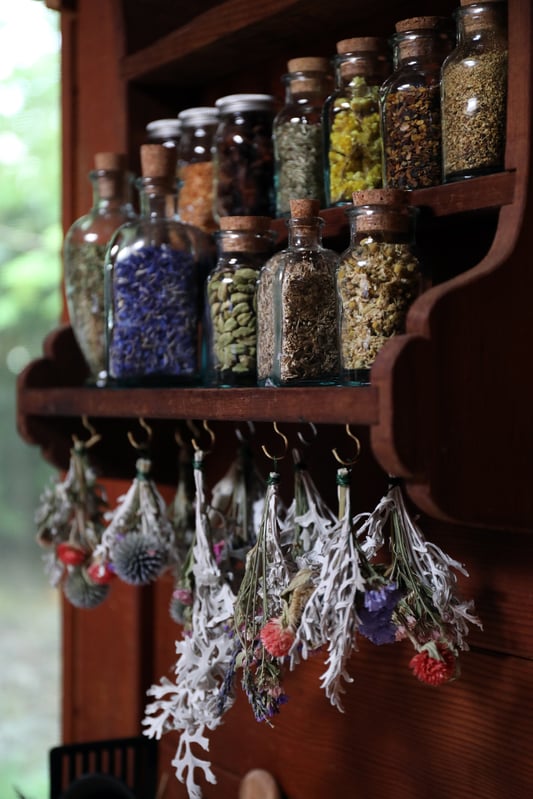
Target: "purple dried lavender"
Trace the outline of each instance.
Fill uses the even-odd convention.
[[[359,632],[373,643],[379,645],[396,642],[396,626],[392,620],[392,615],[402,594],[395,582],[383,584],[380,588],[367,590],[364,595],[363,606],[358,611],[360,621]]]
[[[173,249],[169,244],[163,244],[156,246],[150,245],[128,250],[123,257],[118,257],[114,265],[112,297],[112,319],[109,343],[109,376],[118,379],[137,379],[145,377],[192,378],[196,375],[198,362],[197,353],[198,294],[197,277],[193,256],[187,251]]]

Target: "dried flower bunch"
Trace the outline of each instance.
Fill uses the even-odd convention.
[[[99,604],[106,598],[113,575],[100,561],[97,552],[105,526],[104,517],[107,501],[103,487],[98,484],[96,475],[89,461],[88,449],[100,439],[94,434],[86,443],[75,438],[71,451],[69,468],[63,480],[56,480],[42,493],[35,515],[38,542],[45,550],[45,569],[52,586],[60,586],[71,603],[79,608],[91,608]]]
[[[179,558],[179,553],[175,545],[174,529],[168,516],[165,502],[150,476],[151,462],[149,458],[141,457],[136,462],[136,476],[127,493],[119,498],[117,507],[109,516],[109,523],[102,537],[102,541],[98,549],[98,554],[104,562],[109,563],[114,571],[124,582],[134,585],[144,585],[153,581],[167,568],[176,564]]]
[[[173,730],[181,731],[180,741],[173,761],[178,779],[186,783],[190,799],[201,799],[201,791],[195,780],[195,772],[198,768],[210,783],[216,782],[209,761],[197,757],[192,748],[197,746],[206,751],[210,745],[204,731],[215,729],[220,723],[224,713],[233,703],[232,681],[226,676],[233,673],[236,651],[236,644],[231,625],[235,597],[216,561],[212,546],[204,491],[203,468],[203,451],[197,450],[194,456],[196,494],[196,532],[192,555],[192,572],[194,580],[194,595],[190,628],[176,643],[177,662],[175,666],[175,683],[164,676],[158,685],[152,686],[147,693],[156,699],[148,705],[144,722],[146,736],[159,739],[163,733]]]

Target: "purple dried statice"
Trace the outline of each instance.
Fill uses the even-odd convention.
[[[358,612],[360,622],[359,627],[359,632],[373,643],[379,645],[395,642],[397,629],[392,619],[392,615],[402,594],[396,584],[392,582],[383,584],[380,588],[367,590],[364,594],[363,605]]]

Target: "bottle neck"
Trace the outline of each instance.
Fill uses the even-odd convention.
[[[506,38],[506,28],[505,7],[503,3],[488,3],[459,8],[457,15],[457,31],[459,44],[477,42],[494,46],[505,46]]]
[[[151,178],[141,178],[138,182],[140,212],[143,217],[162,219],[168,218],[171,213],[171,209],[176,209],[175,188],[166,180]]]
[[[100,212],[106,212],[118,210],[131,206],[131,176],[127,173],[116,170],[98,170],[90,173],[90,177],[93,191],[93,208]]]
[[[322,245],[322,230],[323,222],[321,218],[317,217],[303,219],[296,219],[292,218],[287,221],[288,229],[288,242],[289,248],[296,249],[320,249]]]

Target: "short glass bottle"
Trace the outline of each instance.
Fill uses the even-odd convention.
[[[461,6],[456,12],[458,40],[457,46],[442,64],[442,99],[443,170],[445,181],[449,182],[504,170],[507,97],[508,44],[507,39],[507,4],[498,0],[475,2],[471,0],[461,0]]]
[[[132,176],[125,168],[125,156],[114,153],[98,153],[94,155],[95,169],[88,174],[92,184],[93,200],[91,210],[72,224],[65,237],[63,251],[66,301],[73,332],[90,372],[90,382],[98,384],[105,378],[105,316],[104,283],[105,262],[107,246],[115,231],[125,222],[135,218],[131,197]]]
[[[126,385],[194,384],[199,377],[198,316],[198,275],[195,249],[187,228],[175,219],[167,217],[168,197],[174,192],[175,152],[161,145],[148,144],[141,147],[142,178],[138,182],[140,197],[140,215],[137,221],[123,225],[113,237],[108,250],[106,269],[107,371],[109,381]]]
[[[442,180],[441,114],[440,103],[440,79],[442,63],[453,47],[452,29],[447,18],[431,16],[406,19],[397,23],[393,43],[395,68],[392,74],[384,83],[380,91],[380,100],[384,163],[384,185],[391,188],[413,189],[439,185]]]
[[[256,303],[257,282],[261,268],[272,252],[274,240],[270,218],[258,216],[236,217],[227,216],[220,219],[220,230],[216,235],[218,254],[217,264],[208,279],[206,290],[206,326],[208,337],[208,383],[213,386],[224,387],[257,385],[257,326]]]
[[[178,204],[178,212],[181,220],[209,234],[218,229],[213,214],[213,197],[214,181],[212,147],[219,116],[218,110],[213,107],[197,107],[183,110],[177,115],[182,127],[178,151],[178,175],[179,181]]]
[[[407,192],[397,189],[355,191],[353,198],[354,207],[347,211],[350,224],[350,246],[340,257],[340,264],[337,274],[337,289],[339,301],[340,344],[342,381],[348,385],[364,385],[370,381],[370,370],[378,353],[389,338],[404,331],[407,312],[420,291],[421,275],[419,260],[414,248],[414,209],[407,204]]]
[[[259,215],[271,217],[275,214],[274,165],[272,130],[275,113],[275,97],[263,94],[236,94],[219,98],[215,104],[221,114],[213,142],[214,172],[214,215],[218,222],[223,216],[250,216]]]
[[[288,221],[288,247],[271,258],[261,272],[258,294],[258,382],[262,385],[288,386],[293,385],[332,385],[339,381],[339,354],[336,283],[335,278],[339,260],[337,253],[323,247],[321,233],[323,221],[318,215],[319,205],[317,200],[291,200],[291,217]]]
[[[323,135],[323,118],[322,111],[325,100],[332,90],[332,83],[328,59],[319,57],[303,57],[288,60],[288,72],[282,79],[285,86],[285,104],[274,119],[273,130],[275,168],[276,214],[279,218],[290,214],[290,200],[294,198],[318,198],[320,208],[325,206]]]
[[[390,64],[386,40],[376,37],[361,37],[339,41],[336,46],[338,55],[334,58],[336,90],[324,101],[323,118],[325,141],[325,186],[327,207],[351,204],[352,192],[358,189],[382,187],[382,148],[379,105],[379,89],[390,72]]]

